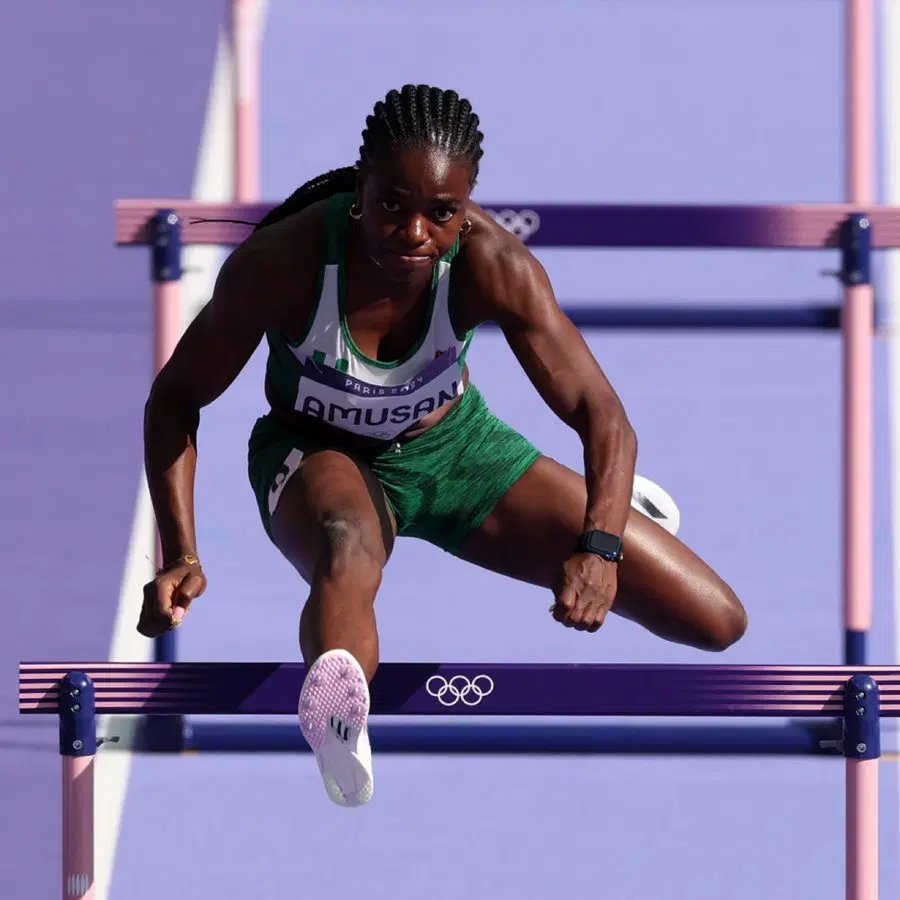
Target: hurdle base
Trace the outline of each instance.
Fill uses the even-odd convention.
[[[369,730],[373,751],[377,753],[464,754],[667,754],[840,755],[841,722],[833,720],[799,720],[776,726],[718,725],[615,726],[587,724],[566,725],[546,724],[472,724],[457,722],[451,724],[381,723],[372,719]],[[231,723],[192,721],[184,726],[182,750],[189,752],[235,753],[256,752],[310,752],[295,723]],[[147,746],[147,752],[160,752],[165,747]]]

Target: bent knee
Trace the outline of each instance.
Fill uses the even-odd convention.
[[[334,514],[325,516],[322,526],[323,535],[322,548],[317,567],[321,576],[333,580],[353,579],[357,587],[366,587],[376,591],[380,584],[384,562],[384,552],[378,527],[360,517],[342,514]]]
[[[743,637],[748,625],[748,618],[745,608],[733,590],[726,583],[722,582],[715,586],[713,599],[711,603],[711,610],[704,636],[703,649],[718,652],[726,650]]]

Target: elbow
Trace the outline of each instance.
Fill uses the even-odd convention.
[[[620,417],[619,428],[623,444],[627,451],[629,457],[632,461],[636,461],[638,448],[638,441],[636,432],[630,422],[624,410],[620,407],[621,412]]]
[[[143,422],[145,441],[149,441],[162,430],[171,430],[173,427],[193,435],[199,422],[199,411],[188,407],[178,393],[170,389],[158,375],[152,385],[144,406]]]

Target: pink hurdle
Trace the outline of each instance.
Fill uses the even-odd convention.
[[[787,676],[777,667],[595,665],[383,664],[377,676],[372,715],[487,715],[582,716],[622,715],[623,707],[634,715],[771,716],[836,717],[843,727],[834,748],[845,757],[845,900],[878,900],[880,717],[900,717],[900,667],[795,667]],[[172,715],[229,714],[296,714],[297,696],[302,690],[306,668],[299,664],[118,664],[118,671],[90,663],[70,672],[64,664],[21,663],[19,681],[19,712],[59,715],[63,790],[63,843],[62,898],[94,898],[94,809],[93,766],[98,744],[95,734],[97,711],[124,714]],[[446,684],[490,683],[491,689],[469,705],[443,704],[434,697],[433,680]],[[374,752],[381,752],[381,734],[376,720],[371,732]],[[484,752],[474,744],[469,752]]]

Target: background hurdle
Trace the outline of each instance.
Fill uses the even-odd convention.
[[[371,685],[372,715],[435,716],[598,716],[621,715],[684,716],[839,717],[842,723],[840,750],[846,760],[846,900],[878,900],[878,761],[880,757],[880,717],[900,717],[900,667],[867,668],[791,666],[752,666],[502,665],[406,663],[382,665]],[[97,749],[96,718],[97,713],[142,714],[155,717],[224,713],[248,716],[270,714],[294,715],[306,668],[302,664],[244,663],[117,664],[113,663],[21,663],[19,671],[19,714],[51,714],[59,716],[63,791],[63,849],[62,898],[92,896],[94,877],[93,767]],[[441,703],[440,688],[452,682],[459,690]],[[466,703],[460,691],[476,683],[481,687]]]
[[[862,212],[850,204],[763,206],[535,205],[524,210],[501,204],[485,208],[533,247],[728,248],[839,249],[839,277],[844,287],[844,307],[781,311],[779,320],[803,328],[802,322],[841,323],[844,348],[845,451],[843,473],[845,501],[842,522],[845,539],[843,623],[845,664],[862,665],[865,658],[865,637],[871,623],[871,494],[872,488],[871,353],[874,307],[871,288],[871,250],[900,247],[900,208],[873,206]],[[179,337],[181,252],[183,244],[237,245],[249,234],[249,226],[219,222],[190,222],[194,219],[225,218],[259,221],[273,204],[215,204],[173,200],[119,200],[116,205],[116,243],[122,246],[147,245],[151,247],[157,369],[164,365]],[[492,735],[499,752],[535,749],[560,750],[574,740],[597,751],[640,752],[820,753],[834,750],[836,723],[795,722],[785,726],[755,728],[699,726],[590,728],[577,737],[566,727],[515,728],[498,727]],[[146,721],[139,744],[146,750],[220,750],[234,745],[261,750],[297,749],[298,739],[292,728],[286,732],[278,725],[193,725],[171,718]],[[463,725],[433,736],[443,750],[483,745],[487,735],[467,736]],[[175,631],[155,641],[156,662],[173,662],[178,658]],[[763,310],[734,309],[731,324],[743,317],[745,326],[776,327]],[[372,738],[401,749],[416,737],[407,729],[385,725],[391,734]],[[570,309],[576,323],[589,328],[605,320],[601,307],[585,314]],[[624,322],[626,313],[653,321],[656,311],[620,307],[609,319]],[[680,312],[684,319],[698,320],[696,311]]]

